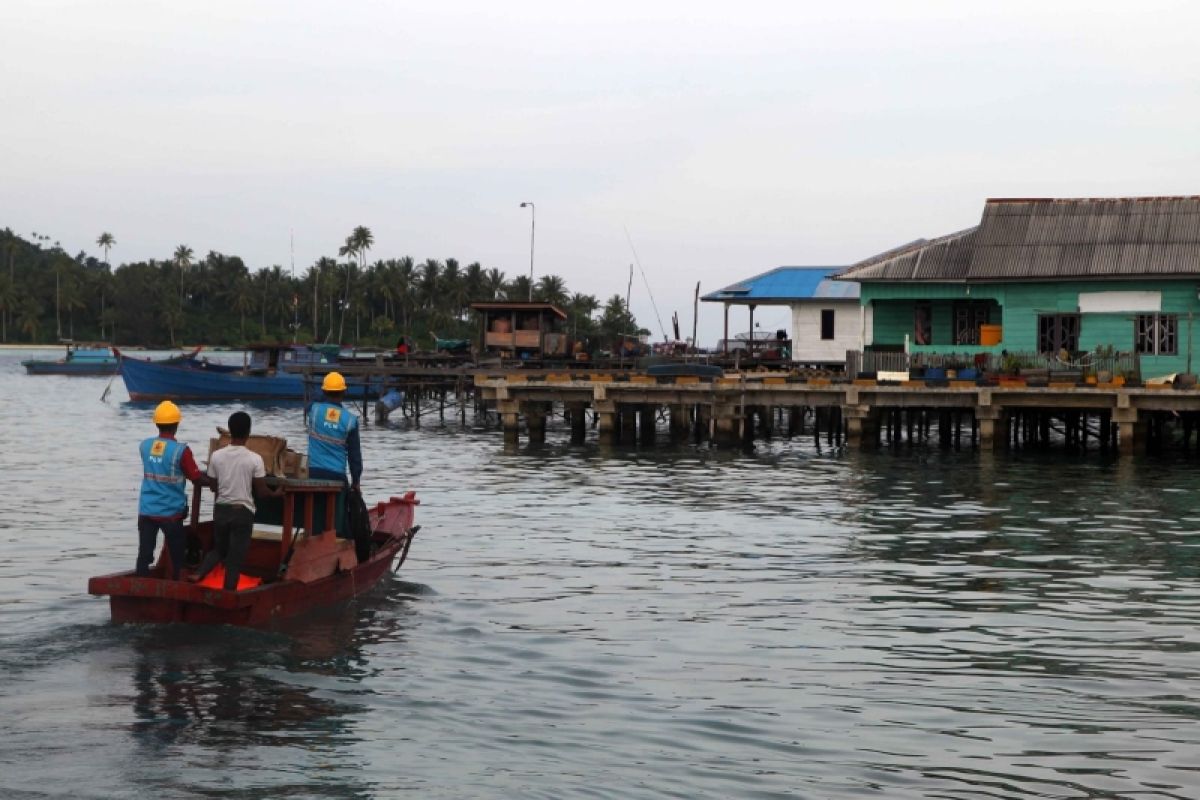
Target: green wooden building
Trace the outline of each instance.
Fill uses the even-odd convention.
[[[988,199],[979,226],[931,240],[919,240],[855,264],[836,277],[859,282],[863,317],[863,340],[869,348],[938,354],[1095,352],[1098,348],[1139,354],[1144,376],[1191,371],[1200,364],[1195,317],[1200,310],[1200,196],[1103,199]]]

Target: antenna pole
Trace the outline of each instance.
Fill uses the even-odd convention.
[[[665,342],[669,341],[659,311],[648,282],[645,271],[641,264],[640,259],[633,244],[632,239],[628,231],[627,227],[625,227],[625,232],[634,258],[642,274],[644,283],[658,323]],[[633,265],[631,264],[631,270],[630,283],[632,283],[632,275]]]

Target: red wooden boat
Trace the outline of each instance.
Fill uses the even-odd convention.
[[[398,557],[397,570],[406,558],[417,528],[413,524],[415,508],[419,503],[412,491],[368,508],[371,533],[371,555],[359,564],[353,541],[336,537],[335,514],[340,514],[340,482],[278,478],[286,493],[283,500],[259,500],[256,522],[279,524],[279,530],[255,530],[245,561],[242,577],[259,584],[251,588],[227,592],[209,576],[202,584],[189,581],[191,570],[185,566],[179,581],[169,579],[171,565],[165,542],[150,575],[142,578],[131,571],[90,578],[88,593],[109,596],[113,622],[173,622],[262,626],[351,599],[373,587]],[[213,545],[212,521],[199,522],[201,491],[194,490],[191,523],[186,528],[191,553],[205,552]]]

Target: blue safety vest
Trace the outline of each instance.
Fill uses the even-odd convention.
[[[350,434],[357,426],[357,417],[339,405],[325,402],[314,402],[310,408],[308,418],[308,444],[309,468],[325,470],[345,475],[348,461],[346,443]]]
[[[155,437],[144,440],[139,447],[144,469],[139,501],[139,515],[157,517],[171,517],[185,514],[187,510],[186,479],[181,466],[182,455],[188,446],[171,439]]]

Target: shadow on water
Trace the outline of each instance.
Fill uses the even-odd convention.
[[[92,690],[84,705],[70,710],[78,736],[69,749],[49,748],[42,754],[46,771],[75,760],[96,765],[115,744],[109,737],[123,727],[132,746],[122,755],[140,766],[127,770],[99,771],[89,783],[98,796],[258,797],[266,786],[273,796],[376,797],[368,779],[355,777],[364,769],[368,748],[357,732],[359,718],[371,712],[372,692],[363,682],[378,669],[373,663],[377,650],[403,644],[418,600],[431,592],[427,587],[390,578],[359,599],[263,630],[218,626],[170,625],[75,625],[5,645],[0,660],[10,691],[0,692],[0,708],[10,720],[29,717],[18,690],[22,684],[46,691],[58,682],[71,683],[98,672],[106,676],[103,691]],[[6,774],[0,781],[7,792],[36,792],[37,777]],[[89,729],[102,727],[108,731],[102,738],[89,735]],[[5,761],[5,746],[0,744],[0,764]],[[325,762],[336,763],[336,769],[320,768]]]

